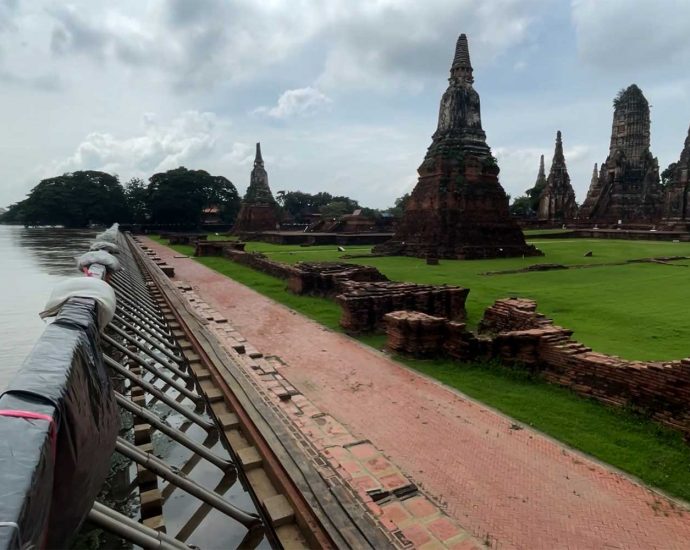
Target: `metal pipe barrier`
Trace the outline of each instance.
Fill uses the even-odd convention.
[[[97,279],[82,286],[95,288],[106,281],[115,300],[109,307],[107,299],[78,290],[59,305],[55,322],[49,325],[18,374],[0,398],[0,485],[7,498],[0,502],[0,550],[29,547],[46,548],[65,547],[84,521],[144,548],[188,549],[187,540],[212,508],[248,529],[243,544],[250,548],[260,543],[266,528],[259,514],[241,509],[221,496],[237,480],[235,463],[223,446],[213,450],[203,444],[218,441],[218,427],[205,411],[208,404],[160,305],[153,281],[140,268],[123,237],[113,227],[100,236],[120,248],[116,259],[99,248],[93,257],[82,256],[79,260],[86,279]],[[164,533],[164,512],[156,522],[142,518],[143,524],[95,500],[107,475],[113,451],[138,464],[137,485],[140,491],[156,489],[158,477],[169,482],[161,494],[159,507],[162,512],[165,498],[175,488],[203,503],[181,529],[176,538]],[[155,430],[193,454],[180,469],[151,453],[151,434]],[[209,463],[223,472],[223,478],[213,491],[188,476],[199,462]],[[118,436],[119,409],[135,418],[134,443]],[[175,428],[158,413],[161,406],[183,419],[185,427]],[[207,437],[201,444],[185,433],[192,424],[201,428]],[[130,397],[114,390],[108,371]],[[105,311],[111,322],[99,327]],[[75,444],[85,448],[72,449]]]

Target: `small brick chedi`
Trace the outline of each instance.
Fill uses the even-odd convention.
[[[650,114],[649,105],[640,88],[633,84],[618,94],[614,101],[614,112],[609,154],[606,160],[601,166],[598,178],[592,182],[585,200],[577,217],[582,221],[590,221],[598,223],[616,223],[620,220],[624,223],[654,223],[660,218],[661,194],[659,179],[658,160],[650,153]]]
[[[548,178],[540,196],[538,211],[538,219],[552,222],[570,220],[575,219],[577,212],[577,207],[574,190],[571,185],[565,161],[561,136],[561,132],[557,131],[555,150]],[[541,161],[540,173],[543,177],[543,155]]]
[[[486,141],[486,137],[481,125],[479,96],[473,87],[473,71],[470,61],[467,38],[464,34],[459,37],[450,73],[449,86],[441,100],[438,126],[424,160],[418,170],[419,180],[407,204],[401,221],[392,240],[374,248],[375,253],[406,255],[422,257],[471,259],[540,254],[535,248],[527,245],[517,224],[510,217],[507,197],[498,180],[499,168]]]
[[[690,198],[688,194],[688,188],[690,181],[690,129],[689,129],[679,161],[671,164],[664,173],[668,175],[668,181],[665,189],[663,213],[663,222],[667,225],[681,225],[685,228],[690,221]]]
[[[277,213],[277,205],[269,187],[267,175],[261,153],[260,143],[257,143],[254,167],[251,173],[250,184],[244,197],[233,231],[235,233],[270,231],[275,230],[278,222]]]

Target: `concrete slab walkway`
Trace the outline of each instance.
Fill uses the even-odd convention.
[[[144,242],[175,268],[176,277],[195,285],[198,295],[226,317],[260,352],[276,355],[291,366],[281,374],[320,409],[329,413],[354,434],[373,443],[429,493],[446,505],[446,512],[480,540],[490,540],[497,548],[543,549],[690,549],[690,514],[646,488],[617,473],[566,448],[530,429],[512,430],[512,421],[488,408],[434,382],[343,335],[335,333],[240,284],[205,267],[190,258],[176,258],[174,251],[148,240]]]

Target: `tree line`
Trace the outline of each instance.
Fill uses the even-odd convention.
[[[241,199],[233,183],[222,176],[214,176],[203,170],[190,170],[184,167],[179,168],[151,175],[147,183],[136,177],[122,184],[117,176],[99,171],[77,171],[42,180],[31,190],[26,199],[12,205],[0,218],[0,222],[28,225],[58,225],[73,228],[120,223],[200,226],[210,209],[221,223],[233,224],[241,206]],[[364,214],[375,217],[388,213],[394,215],[401,215],[405,197],[397,198],[395,206],[385,210],[362,208],[356,200],[343,196],[334,196],[325,192],[311,194],[298,191],[279,191],[275,197],[283,218],[302,224],[312,214],[319,213],[324,216],[337,217],[361,208]]]

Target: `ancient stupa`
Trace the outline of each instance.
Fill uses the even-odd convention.
[[[393,254],[428,257],[468,259],[531,255],[541,254],[533,247],[526,244],[521,231],[509,214],[508,199],[498,180],[499,168],[486,141],[486,137],[481,125],[479,96],[472,86],[473,74],[466,35],[462,34],[458,40],[450,74],[449,85],[441,100],[438,126],[424,160],[418,170],[419,178],[392,240],[374,248],[375,253]]]
[[[650,114],[649,105],[640,88],[634,84],[619,93],[614,102],[614,112],[609,154],[606,160],[601,166],[598,177],[590,186],[587,196],[578,214],[579,220],[614,224],[620,221],[624,223],[649,223],[657,221],[660,216],[661,194],[659,179],[658,160],[650,153]]]
[[[538,218],[545,221],[558,222],[574,219],[577,213],[577,207],[574,190],[571,185],[563,151],[561,132],[557,131],[555,150],[549,174],[539,199]],[[543,169],[543,155],[541,168]]]
[[[239,233],[269,231],[275,230],[278,222],[277,213],[277,205],[269,186],[268,179],[261,153],[260,143],[257,143],[254,165],[250,178],[250,184],[242,201],[240,210],[233,229],[233,233]]]
[[[677,162],[671,164],[667,169],[669,176],[664,195],[663,214],[663,221],[665,225],[682,224],[685,230],[690,222],[690,200],[688,189],[690,182],[690,129],[689,129],[680,158]]]

